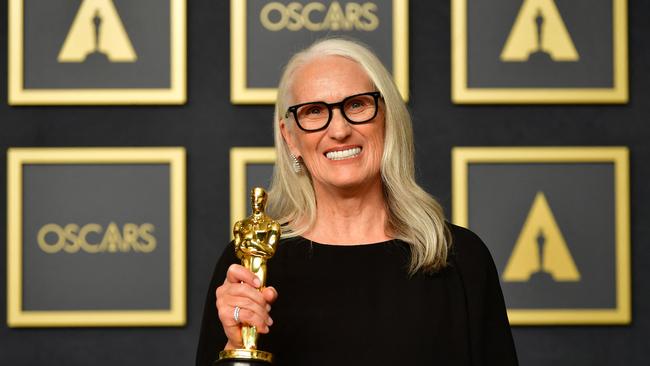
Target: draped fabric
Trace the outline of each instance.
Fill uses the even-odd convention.
[[[453,239],[452,248],[447,267],[437,273],[408,276],[409,245],[398,240],[362,245],[329,245],[316,243],[300,237],[282,240],[274,257],[269,261],[268,283],[277,289],[279,296],[270,313],[274,321],[269,334],[260,336],[257,348],[274,353],[275,365],[437,365],[517,365],[516,354],[495,266],[487,248],[475,234],[466,229],[450,225]],[[207,293],[197,355],[197,366],[210,366],[227,341],[220,324],[215,306],[215,289],[223,283],[228,265],[239,262],[231,244],[225,250],[217,264]]]

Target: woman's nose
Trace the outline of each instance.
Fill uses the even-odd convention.
[[[340,109],[336,107],[332,112],[332,119],[329,126],[327,130],[330,137],[337,140],[341,140],[344,139],[350,135],[352,128],[348,122],[344,117]]]

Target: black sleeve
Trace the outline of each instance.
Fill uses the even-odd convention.
[[[498,272],[488,249],[479,237],[469,230],[458,227],[452,227],[455,255],[460,271],[465,290],[467,306],[472,365],[498,365],[503,366],[518,365],[517,357],[511,331],[508,320],[503,296],[500,286]]]
[[[211,366],[216,359],[219,353],[226,345],[227,339],[219,321],[216,306],[216,297],[215,292],[216,288],[222,284],[225,278],[228,267],[234,263],[240,263],[236,256],[231,242],[225,249],[215,267],[208,289],[204,306],[203,317],[201,325],[201,329],[196,358],[196,366]]]

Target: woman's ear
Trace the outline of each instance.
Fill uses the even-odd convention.
[[[287,144],[288,147],[291,153],[292,154],[297,158],[301,156],[298,149],[296,147],[294,143],[294,137],[289,128],[286,124],[284,119],[280,119],[280,130],[283,138]]]

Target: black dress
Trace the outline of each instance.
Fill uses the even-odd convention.
[[[418,273],[410,278],[407,272],[410,250],[406,243],[396,240],[373,244],[347,246],[318,244],[303,238],[292,238],[281,241],[274,257],[269,261],[268,284],[274,286],[280,294],[270,313],[274,321],[269,334],[260,335],[257,348],[274,353],[274,365],[330,366],[335,365],[517,365],[516,354],[495,266],[485,244],[471,231],[450,224],[453,240],[452,251],[446,268],[435,274]],[[210,366],[227,342],[215,308],[215,289],[223,283],[228,265],[239,262],[232,246],[228,246],[215,268],[206,299],[197,356],[197,366]]]

